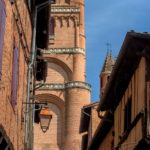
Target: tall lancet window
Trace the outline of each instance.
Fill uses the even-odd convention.
[[[54,18],[51,18],[50,23],[50,34],[49,38],[51,39],[55,39],[54,38],[55,34],[54,36],[55,32],[55,23]]]

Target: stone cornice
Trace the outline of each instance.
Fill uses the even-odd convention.
[[[85,50],[81,48],[50,48],[47,50],[40,49],[42,54],[81,54],[85,55]]]
[[[80,13],[80,8],[75,8],[71,7],[73,8],[67,7],[54,7],[56,8],[52,7],[51,9],[51,13]]]
[[[72,81],[74,82],[62,83],[55,83],[57,84],[53,83],[48,83],[40,84],[36,84],[36,89],[39,90],[62,90],[74,88],[81,88],[86,89],[90,91],[91,91],[91,85],[87,84],[89,83],[77,81]]]

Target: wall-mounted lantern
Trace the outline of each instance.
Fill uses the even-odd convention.
[[[43,132],[45,133],[49,128],[50,123],[52,118],[52,114],[50,110],[49,111],[48,107],[43,107],[45,108],[42,108],[39,115],[40,121],[40,125]]]

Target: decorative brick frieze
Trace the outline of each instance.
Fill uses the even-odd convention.
[[[86,89],[90,91],[91,89],[91,85],[90,85],[87,83],[86,82],[74,81],[75,82],[61,83],[55,83],[57,84],[52,83],[38,84],[36,85],[36,89],[39,90],[63,90],[73,88],[81,88]]]
[[[81,54],[85,55],[85,50],[82,48],[50,48],[47,50],[42,50],[41,48],[41,53],[44,54]]]
[[[80,8],[73,8],[69,7],[71,8],[65,7],[57,7],[55,8],[51,8],[51,13],[80,13]]]

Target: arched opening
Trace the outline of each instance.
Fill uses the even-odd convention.
[[[71,81],[72,75],[72,71],[70,67],[63,61],[56,58],[50,57],[48,59],[47,57],[48,63],[55,63],[56,64],[60,67],[66,72],[68,79],[68,81]]]
[[[55,63],[49,62],[47,64],[47,72],[46,83],[64,83],[69,81],[69,79],[68,75],[64,69],[59,65]]]
[[[36,101],[41,102],[46,102],[49,104],[47,105],[50,110],[51,110],[52,114],[52,119],[49,128],[46,133],[43,133],[41,129],[40,128],[40,124],[38,123],[34,124],[34,145],[35,149],[50,149],[61,150],[62,148],[63,133],[64,133],[63,125],[64,119],[64,101],[62,100],[58,97],[54,95],[50,94],[41,94],[36,96]]]

